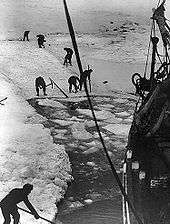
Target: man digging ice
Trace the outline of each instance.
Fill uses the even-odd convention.
[[[12,216],[14,220],[13,224],[18,224],[20,219],[20,213],[19,215],[17,204],[23,201],[27,207],[29,209],[36,219],[39,219],[40,217],[32,205],[29,201],[28,196],[31,192],[33,189],[33,185],[29,184],[26,184],[22,187],[24,188],[16,188],[12,190],[1,200],[0,205],[4,219],[4,220],[3,224],[10,224],[11,220],[10,214]]]

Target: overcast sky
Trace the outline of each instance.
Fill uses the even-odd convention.
[[[39,32],[43,30],[50,32],[55,30],[57,31],[65,29],[65,17],[63,7],[63,0],[0,0],[0,35],[6,32],[12,32],[10,33],[18,32],[22,32],[22,30],[29,29]],[[81,23],[81,19],[84,22],[90,18],[82,17],[81,12],[98,11],[109,11],[113,13],[116,11],[119,11],[125,13],[131,13],[131,15],[135,14],[145,16],[149,21],[149,17],[152,13],[152,8],[156,6],[159,0],[67,0],[68,6],[71,14],[75,19],[77,15],[78,22]],[[170,1],[167,0],[166,5],[167,12],[167,16],[170,20]]]
[[[112,10],[119,9],[123,10],[132,11],[135,9],[138,11],[145,9],[146,10],[150,10],[158,4],[159,0],[67,0],[68,5],[70,9],[76,9],[74,10],[84,9],[82,8],[87,9],[93,8],[91,9],[97,9],[102,10],[100,9]],[[62,5],[62,0],[45,0],[46,2],[46,4],[50,5],[50,2],[55,5]],[[169,10],[170,8],[169,0],[167,0],[166,5],[168,6]],[[43,3],[45,1],[43,0],[42,0]],[[39,1],[40,2],[42,1],[41,0]],[[162,2],[162,1],[163,0],[159,1]]]

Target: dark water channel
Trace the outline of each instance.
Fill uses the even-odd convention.
[[[89,139],[81,140],[83,139],[74,139],[71,134],[70,127],[57,124],[52,121],[54,119],[64,119],[65,116],[70,117],[74,116],[86,120],[90,119],[85,115],[81,115],[77,113],[76,108],[88,108],[88,104],[87,101],[82,101],[77,103],[53,99],[63,104],[66,108],[54,107],[38,104],[38,99],[30,99],[29,103],[36,109],[38,113],[44,116],[48,119],[43,125],[51,129],[51,134],[54,138],[54,142],[64,145],[69,157],[72,169],[72,175],[74,179],[70,184],[64,198],[58,204],[58,212],[57,219],[63,223],[78,224],[88,223],[91,224],[96,223],[101,224],[108,223],[117,224],[122,223],[122,215],[121,194],[117,184],[109,166],[104,151],[100,150],[94,153],[85,154],[83,153],[88,143],[90,142]],[[107,149],[112,152],[113,163],[121,178],[121,162],[124,156],[124,151],[118,151],[109,141],[107,144]],[[55,138],[56,134],[55,130],[64,130],[65,132],[64,137]],[[101,131],[113,141],[117,138],[114,135],[103,130]],[[92,133],[96,132],[96,127],[87,127],[88,132]],[[118,139],[124,146],[127,141],[123,138]],[[108,99],[107,104],[113,104],[112,99]],[[121,112],[121,107],[125,105],[119,103],[118,107]],[[93,101],[93,105],[97,105],[98,102]],[[100,102],[103,102],[102,97]]]

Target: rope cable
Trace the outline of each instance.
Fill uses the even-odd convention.
[[[151,39],[154,26],[154,21],[152,21],[151,31],[150,34],[150,38],[148,47],[147,56],[145,64],[144,73],[144,78],[146,78],[146,74],[148,65],[149,55],[151,43]]]
[[[160,62],[162,63],[160,64],[163,64],[162,60],[161,60],[159,52],[158,51],[156,47],[156,53]]]

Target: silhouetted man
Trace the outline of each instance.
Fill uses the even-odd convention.
[[[86,84],[87,84],[87,78],[89,80],[90,90],[91,93],[91,83],[90,76],[93,70],[91,69],[87,69],[89,70],[86,70],[81,74],[80,79],[80,92],[82,90],[82,86]]]
[[[68,79],[69,87],[69,91],[71,94],[72,90],[73,85],[75,89],[75,93],[77,93],[79,87],[80,81],[78,77],[76,76],[72,76]]]
[[[44,78],[40,76],[36,78],[35,83],[36,90],[37,94],[38,97],[39,95],[39,89],[43,89],[44,96],[48,95],[46,93],[46,84],[44,79],[42,79]]]
[[[72,67],[72,62],[71,61],[73,53],[73,50],[70,48],[64,48],[64,49],[66,52],[66,54],[63,65],[67,64],[66,65],[69,63]]]
[[[35,37],[38,37],[38,40],[37,38],[39,48],[43,48],[41,47],[45,48],[44,43],[45,41],[46,43],[45,36],[41,34],[40,34]]]
[[[29,40],[28,35],[30,31],[26,31],[25,30],[24,35],[23,41],[25,41],[25,38],[28,42]]]
[[[1,200],[0,205],[4,219],[4,223],[2,224],[10,224],[11,220],[11,218],[10,216],[11,214],[14,220],[13,224],[18,224],[20,219],[20,215],[18,211],[17,204],[23,201],[27,207],[29,209],[36,219],[40,218],[38,214],[28,199],[28,195],[30,194],[33,189],[33,185],[29,184],[26,184],[22,187],[24,188],[16,188],[12,190]]]

